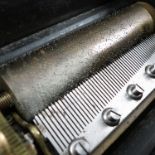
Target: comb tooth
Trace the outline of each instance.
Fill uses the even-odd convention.
[[[53,143],[55,148],[58,152],[62,152],[65,148],[65,145],[64,144],[57,134],[56,134],[54,129],[50,125],[44,117],[44,115],[42,114],[37,114],[39,115],[35,116],[36,125],[38,125],[38,128],[42,131],[42,127],[44,127],[44,131],[43,132],[45,134],[43,134],[45,138],[49,138],[50,136],[50,141],[52,145]],[[40,128],[41,126],[41,130]]]
[[[96,94],[97,96],[99,99],[99,100],[98,104],[96,104],[94,105],[98,107],[99,111],[103,108],[104,98],[103,100],[102,94],[99,87],[97,87],[99,86],[94,83],[96,82],[93,82],[91,78],[86,82],[86,85],[88,85],[88,90],[91,94],[92,89],[94,94],[92,95],[94,98]]]
[[[77,108],[78,106],[78,110],[80,114],[81,119],[85,126],[89,121],[89,117],[88,119],[86,112],[87,114],[87,109],[85,109],[81,103],[73,94],[73,92],[70,92],[70,98],[72,101],[72,102],[76,103],[74,104]]]
[[[152,36],[121,57],[113,62],[113,63],[102,69],[91,77],[82,83],[77,87],[68,93],[66,95],[37,115],[36,115],[34,119],[34,123],[41,129],[40,125],[44,127],[44,130],[42,130],[42,134],[49,139],[53,146],[55,147],[59,154],[63,154],[67,150],[69,146],[71,141],[75,138],[85,135],[85,132],[89,130],[89,125],[93,124],[93,122],[102,112],[105,108],[117,95],[120,91],[141,68],[148,59],[154,54],[155,48],[155,35]]]
[[[115,78],[119,80],[121,88],[124,84],[125,83],[127,82],[127,77],[126,76],[122,76],[123,72],[125,74],[121,69],[121,67],[118,73],[118,69],[119,67],[115,64],[108,67],[110,68],[110,69],[114,71],[115,75]],[[112,74],[112,73],[111,72],[111,74]]]
[[[93,114],[93,110],[92,112],[89,107],[85,105],[87,104],[83,101],[85,100],[82,100],[80,95],[76,92],[75,91],[74,89],[73,91],[74,95],[77,100],[77,104],[79,101],[79,103],[83,108],[83,112],[84,110],[85,116],[84,117],[88,118],[87,124],[88,123],[94,118]],[[88,115],[89,112],[90,115]],[[80,87],[79,86],[79,88],[80,88]],[[85,93],[85,92],[84,91],[84,93]],[[82,109],[82,108],[81,107],[81,109]]]
[[[43,115],[45,120],[49,126],[50,127],[49,130],[52,128],[57,138],[60,139],[61,143],[62,143],[64,148],[66,147],[68,143],[65,137],[65,132],[64,134],[62,129],[63,128],[61,128],[57,126],[57,123],[53,118],[52,116],[50,120],[50,118],[47,113],[47,112],[43,111],[42,114]],[[47,111],[47,109],[45,110]],[[53,116],[53,113],[52,114]]]
[[[105,97],[106,103],[107,103],[111,100],[114,95],[114,91],[112,90],[110,86],[108,86],[108,83],[104,80],[106,79],[104,79],[100,76],[101,75],[97,73],[97,74],[93,76],[93,79],[96,80],[94,81],[98,83],[98,86],[99,84],[102,89],[102,92]]]
[[[102,107],[103,109],[106,104],[108,99],[106,98],[105,97],[105,93],[101,87],[101,84],[99,84],[94,80],[96,79],[92,78],[89,80],[90,85],[94,85],[94,86],[99,94],[102,101],[100,105],[99,103],[100,107],[100,109],[101,111]]]
[[[63,108],[59,106],[64,103],[58,101],[56,106],[57,106],[58,109],[62,109],[62,113],[61,116],[62,114],[61,118],[64,124],[66,124],[66,128],[71,132],[72,138],[75,138],[75,134],[77,137],[78,133],[78,130],[77,132],[75,124],[71,121],[70,122],[70,118],[69,120],[70,116],[69,113]]]
[[[88,82],[91,80],[86,81],[83,85],[83,86],[87,87],[87,91],[89,92],[90,96],[92,99],[93,100],[95,100],[92,102],[97,103],[95,105],[97,106],[102,105],[103,101],[101,97],[100,97],[98,93],[99,93],[98,89],[93,85],[95,84]]]
[[[86,96],[87,96],[87,101],[89,102],[90,106],[94,105],[95,107],[95,104],[93,104],[97,101],[94,100],[93,102],[93,99],[89,93],[83,85],[82,85],[78,88],[79,92],[80,92]],[[97,111],[93,114],[96,115],[97,113],[96,114]],[[85,98],[86,98],[86,97],[85,96]],[[92,103],[92,104],[91,105],[91,103]]]
[[[56,117],[54,117],[56,122],[58,123],[58,127],[62,128],[62,129],[65,134],[65,136],[68,142],[73,139],[73,136],[71,130],[69,133],[70,128],[68,128],[66,123],[64,123],[64,119],[61,119],[63,118],[61,117],[65,118],[65,116],[64,112],[61,113],[58,108],[55,107],[56,103],[57,104],[56,102],[54,106],[48,108],[48,110],[47,110],[49,114],[54,112],[55,116]],[[53,117],[52,115],[51,117]],[[62,116],[61,115],[62,113]]]
[[[90,98],[89,97],[87,94],[83,93],[78,89],[76,89],[77,93],[80,94],[81,99],[84,101],[85,101],[86,105],[87,106],[91,109],[89,110],[92,111],[93,115],[95,115],[96,115],[98,111],[98,107],[96,107],[96,105],[92,99]],[[96,109],[93,109],[94,108]],[[94,116],[93,116],[93,117],[94,117]]]
[[[114,90],[112,84],[107,77],[106,75],[105,77],[105,73],[104,75],[101,71],[98,75],[102,80],[104,84],[105,83],[106,90],[111,94],[112,94],[112,97],[116,95],[116,93],[115,88]],[[97,76],[96,75],[96,77],[97,77]]]
[[[54,116],[55,114],[54,110],[52,113],[49,109],[45,109],[44,114],[47,119],[48,123],[51,123],[49,124],[53,123],[54,128],[55,126],[55,131],[58,135],[59,133],[59,135],[63,140],[65,145],[67,145],[68,142],[69,144],[69,138],[66,134],[65,130],[64,129],[60,124],[58,117]]]
[[[71,101],[68,96],[70,95],[66,94],[68,95],[64,96],[64,98],[67,104],[68,102],[69,104],[72,109],[71,111],[73,112],[71,112],[74,118],[75,118],[75,122],[79,125],[80,130],[83,130],[84,126],[84,124],[82,120],[84,119],[81,117],[81,113],[79,111],[79,107],[78,109],[76,103],[72,102]]]
[[[80,86],[79,89],[75,89],[76,93],[76,96],[81,102],[87,110],[87,113],[90,113],[91,119],[90,117],[90,122],[92,120],[97,113],[97,111],[96,110],[92,108],[92,104],[94,103],[91,103],[91,100],[87,100],[86,101],[85,96],[87,96],[86,94],[84,97],[84,95],[86,92],[81,93],[80,90],[79,92]]]

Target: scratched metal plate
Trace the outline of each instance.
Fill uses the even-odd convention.
[[[99,155],[103,153],[119,136],[138,116],[149,104],[154,98],[155,94],[155,79],[154,79],[145,74],[145,66],[155,63],[155,34],[149,38],[141,43],[107,67],[102,69],[87,80],[82,82],[78,87],[74,89],[56,102],[53,103],[44,110],[37,115],[35,117],[33,121],[38,127],[42,133],[44,137],[48,139],[60,155],[69,155],[68,148],[72,141],[80,137],[84,137],[88,142],[90,146],[90,153]],[[104,109],[110,107],[115,109],[119,112],[121,116],[121,120],[119,125],[115,127],[111,127],[105,124],[102,118],[102,113]],[[126,92],[126,89],[129,84],[137,84],[143,88],[144,92],[143,97],[139,100],[134,100],[129,98]]]

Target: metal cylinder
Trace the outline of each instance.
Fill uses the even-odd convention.
[[[95,71],[102,66],[108,61],[112,59],[126,49],[131,48],[133,44],[143,37],[146,36],[154,31],[155,17],[154,9],[149,5],[145,3],[137,3],[123,10],[116,15],[113,16],[106,20],[86,28],[54,43],[36,52],[5,67],[1,72],[1,80],[0,84],[2,92],[7,90],[14,95],[15,99],[15,106],[25,119],[29,120],[40,110],[41,110],[57,99],[66,91],[71,88],[82,79],[86,78],[91,73]]]

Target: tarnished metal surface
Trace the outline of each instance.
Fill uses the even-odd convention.
[[[89,144],[89,150],[86,146],[86,150],[94,155],[100,155],[125,131],[138,116],[151,102],[155,97],[155,78],[150,77],[145,71],[145,68],[149,65],[154,64],[155,60],[155,34],[141,43],[124,55],[83,82],[77,87],[73,89],[67,93],[60,99],[50,105],[42,111],[37,114],[34,119],[34,123],[38,126],[44,137],[48,139],[58,152],[61,155],[68,155],[72,152],[74,154],[75,150],[77,153],[76,147],[74,147],[74,142],[82,138]],[[140,90],[143,89],[141,98],[132,98],[127,89],[132,85],[137,85],[136,90]],[[141,89],[137,89],[138,86],[142,88]],[[110,115],[110,117],[108,116],[105,117],[105,115]]]
[[[95,25],[89,27],[63,39],[62,40],[39,51],[29,56],[22,60],[18,60],[5,68],[4,69],[1,74],[2,80],[1,85],[5,82],[7,86],[14,95],[16,99],[16,107],[21,114],[28,120],[32,118],[38,111],[49,105],[50,102],[55,100],[67,90],[73,87],[80,80],[87,77],[91,73],[95,71],[105,63],[121,53],[125,49],[130,48],[136,41],[150,33],[154,31],[154,26],[153,9],[149,6],[143,3],[138,3],[128,8],[125,9],[117,15],[110,18],[106,21],[103,21]]]
[[[26,54],[29,54],[39,49],[43,46],[45,47],[49,42],[53,42],[76,31],[91,25],[106,18],[111,14],[116,11],[127,6],[130,6],[128,5],[133,3],[132,2],[136,0],[129,0],[130,2],[126,1],[126,0],[119,3],[119,0],[114,0],[116,1],[111,1],[106,4],[106,5],[98,7],[83,13],[79,15],[59,23],[51,26],[38,32],[26,37],[22,39],[0,48],[0,66],[13,61],[18,58],[21,57]],[[1,31],[5,34],[1,28],[0,31]],[[1,35],[0,36],[0,37],[4,39]]]

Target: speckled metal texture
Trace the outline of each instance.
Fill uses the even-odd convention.
[[[69,92],[53,104],[53,103],[42,111],[38,113],[35,117],[33,121],[38,127],[44,136],[44,137],[48,139],[58,152],[61,155],[69,155],[69,147],[74,140],[80,138],[84,138],[88,143],[90,147],[90,152],[94,155],[99,155],[103,153],[120,135],[149,104],[155,97],[155,87],[154,78],[149,77],[145,72],[145,67],[150,64],[153,64],[155,59],[155,35],[154,35],[131,50],[126,54],[115,61],[111,64],[101,70],[85,81],[81,83],[78,87]],[[102,114],[106,108],[114,108],[118,113],[120,117],[120,122],[115,126],[111,126],[106,124],[102,118]],[[126,90],[130,84],[135,84],[135,83],[141,86],[144,91],[142,98],[138,100],[129,97]]]
[[[24,58],[25,59],[20,59],[4,68],[1,73],[1,86],[5,84],[9,90],[14,96],[16,100],[15,106],[19,112],[24,118],[28,120],[32,119],[34,115],[47,106],[53,101],[57,99],[61,96],[67,91],[74,87],[78,82],[86,78],[95,71],[96,71],[108,62],[113,60],[116,57],[121,54],[126,50],[132,47],[138,40],[154,31],[154,15],[152,11],[153,9],[152,7],[144,3],[137,3],[123,10],[118,14],[106,20],[96,24],[88,27],[65,38],[51,45],[36,52],[31,55]]]

